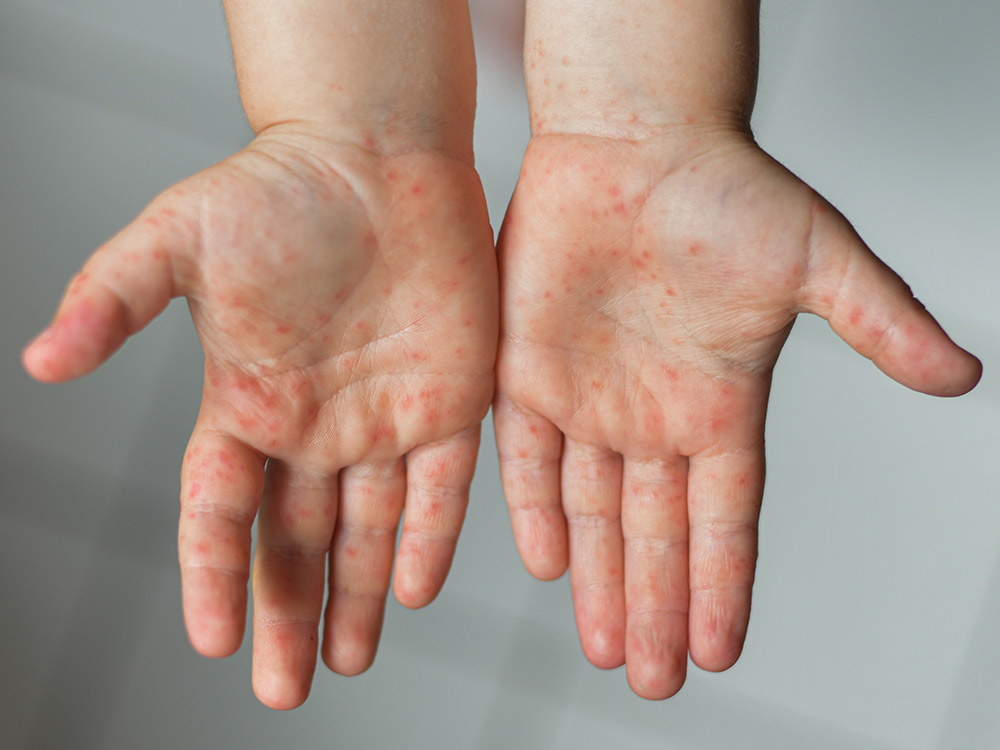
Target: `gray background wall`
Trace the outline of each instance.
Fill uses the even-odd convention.
[[[174,545],[178,467],[200,394],[200,352],[183,304],[177,304],[95,376],[57,388],[33,384],[19,368],[19,349],[48,318],[67,278],[87,256],[163,187],[243,146],[249,136],[238,105],[222,12],[217,2],[125,0],[0,0],[0,692],[0,746],[14,748],[340,747],[571,748],[991,748],[1000,746],[1000,460],[1000,251],[1000,95],[1000,5],[990,0],[942,3],[925,0],[764,0],[762,82],[754,126],[762,144],[844,210],[876,251],[902,274],[955,337],[985,360],[986,378],[970,397],[945,402],[907,392],[855,356],[818,319],[801,318],[777,368],[768,431],[770,461],[754,612],[744,657],[722,676],[693,671],[683,692],[667,703],[649,704],[629,694],[622,671],[603,673],[585,664],[575,635],[567,582],[537,583],[524,572],[516,556],[500,491],[492,438],[485,439],[472,504],[451,578],[438,602],[416,614],[391,604],[379,659],[369,674],[349,680],[321,671],[307,705],[287,715],[258,706],[249,688],[249,648],[223,662],[204,661],[191,651],[183,633]],[[499,0],[474,2],[481,85],[477,147],[495,227],[499,225],[527,138],[526,109],[514,47],[516,17]]]

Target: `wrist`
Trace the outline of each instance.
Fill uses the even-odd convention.
[[[652,7],[639,0],[620,0],[614,4],[598,0],[529,0],[525,44],[525,74],[534,135],[565,132],[636,139],[655,137],[691,126],[747,131],[756,88],[758,2],[754,0],[660,0]]]
[[[476,82],[470,22],[466,0],[288,0],[279,4],[258,0],[225,0],[242,102],[252,129],[259,135],[285,123],[305,124],[314,132],[379,153],[392,154],[421,150],[438,151],[471,160]]]

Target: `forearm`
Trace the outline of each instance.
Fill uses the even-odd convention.
[[[467,0],[224,0],[242,99],[251,127],[258,133],[278,123],[300,122],[329,129],[330,135],[387,153],[423,148],[471,159],[476,79]]]
[[[572,132],[632,138],[649,137],[678,125],[701,123],[747,128],[755,94],[757,70],[759,0],[527,0],[525,67],[533,134]]]

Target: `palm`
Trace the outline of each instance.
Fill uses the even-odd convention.
[[[426,176],[441,171],[433,159],[416,157],[378,166],[354,157],[336,173],[310,180],[316,167],[294,164],[293,155],[281,154],[286,164],[275,165],[249,150],[194,180],[191,190],[209,195],[200,212],[215,218],[203,232],[198,250],[202,283],[187,292],[192,314],[206,353],[205,410],[218,425],[268,456],[331,472],[363,460],[395,459],[414,446],[450,436],[478,422],[492,395],[488,375],[493,356],[491,332],[497,314],[490,298],[495,274],[489,253],[489,227],[475,200],[460,199],[470,175]]]
[[[489,225],[478,177],[470,167],[433,154],[384,157],[296,132],[271,132],[237,155],[167,190],[127,229],[96,253],[71,285],[47,339],[29,348],[24,358],[30,371],[44,380],[62,380],[88,372],[161,310],[171,296],[186,295],[205,354],[205,382],[201,411],[185,457],[181,493],[180,552],[187,626],[194,646],[207,655],[221,656],[233,652],[242,638],[251,525],[261,503],[254,574],[254,688],[273,707],[292,707],[306,698],[316,659],[316,638],[329,566],[323,657],[330,667],[349,675],[364,670],[374,657],[392,568],[396,528],[405,503],[406,521],[396,564],[396,595],[405,605],[422,606],[435,597],[449,568],[478,450],[479,424],[490,402],[496,339],[496,271]]]
[[[498,364],[497,437],[516,537],[527,566],[540,577],[558,576],[569,559],[578,624],[585,652],[596,665],[610,667],[626,661],[633,688],[650,697],[666,697],[681,686],[688,649],[702,667],[721,670],[736,661],[746,629],[756,548],[756,524],[763,484],[763,430],[771,371],[797,312],[808,309],[826,315],[842,335],[893,375],[927,391],[969,387],[968,361],[951,349],[928,317],[918,311],[902,284],[862,248],[845,221],[807,187],[742,138],[731,137],[692,150],[680,161],[660,142],[628,143],[578,136],[546,136],[531,143],[505,224],[501,245],[502,331]],[[888,302],[862,303],[853,297],[854,276],[874,273]],[[893,332],[899,319],[912,329],[900,337]],[[950,371],[933,371],[945,359]]]

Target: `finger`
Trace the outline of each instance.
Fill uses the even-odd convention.
[[[156,201],[135,221],[95,252],[68,286],[52,323],[25,348],[22,357],[25,368],[35,378],[44,382],[60,382],[84,375],[94,370],[117,350],[127,337],[142,329],[165,308],[171,298],[177,295],[187,273],[187,253],[193,242],[191,225],[177,220],[178,211],[169,205],[169,199],[162,198]]]
[[[757,551],[757,531],[764,480],[764,457],[762,445],[715,455],[691,456],[688,480],[688,501],[690,560],[689,567],[690,587],[689,646],[692,659],[701,668],[712,671],[721,671],[733,665],[740,655],[748,626]]]
[[[688,573],[687,460],[681,456],[670,460],[641,462],[625,460],[622,486],[622,518],[625,558],[626,632],[625,649],[628,681],[637,694],[647,699],[663,699],[677,693],[685,679],[688,649]]]
[[[913,296],[908,286],[867,248],[846,220],[824,202],[814,212],[811,271],[804,302],[806,309],[827,319],[835,332],[857,351],[872,360],[883,372],[904,385],[925,393],[942,396],[959,396],[975,387],[983,370],[978,359],[953,343],[936,321]]]
[[[406,474],[404,462],[401,458],[388,463],[355,465],[342,470],[340,477],[340,505],[330,558],[329,593],[325,616],[323,659],[333,671],[346,675],[357,675],[371,666],[377,650],[391,577],[397,530],[406,491]]]
[[[407,483],[404,521],[395,570],[394,594],[403,606],[417,608],[430,603],[441,589],[450,567],[468,503],[469,488],[474,474],[480,438],[480,425],[476,424],[450,438],[414,448],[407,456]]]
[[[264,484],[264,458],[231,436],[204,427],[199,424],[195,429],[186,452],[182,470],[178,543],[182,588],[183,607],[187,631],[193,647],[204,656],[225,657],[236,651],[241,643],[245,624],[252,526]]]
[[[531,574],[542,580],[552,580],[564,574],[568,563],[568,542],[566,524],[560,497],[560,462],[562,450],[562,434],[553,424],[543,417],[498,395],[493,406],[493,419],[499,458],[501,482],[509,509],[514,539],[524,565]]]
[[[568,525],[570,578],[577,625],[586,659],[600,668],[619,667],[625,660],[625,618],[624,559],[621,516],[622,462],[620,456],[607,450],[575,442],[566,437],[561,468],[562,499]]]
[[[253,583],[254,601],[253,687],[259,699],[271,708],[288,709],[300,705],[308,695],[316,663],[318,627],[325,589],[326,556],[331,544],[337,509],[337,477],[313,473],[273,460],[268,463],[268,479],[260,512]]]

